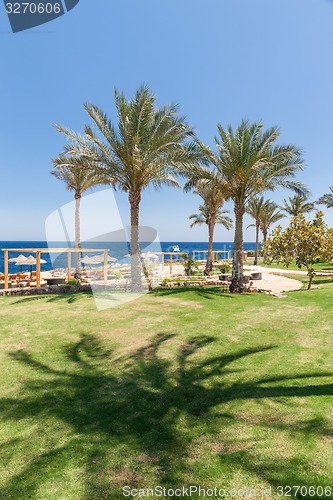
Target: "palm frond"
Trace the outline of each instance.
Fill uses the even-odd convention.
[[[330,192],[331,193],[327,193],[320,197],[317,202],[319,204],[323,204],[327,206],[327,208],[333,208],[333,186],[329,186]]]
[[[292,216],[296,216],[303,213],[308,213],[314,210],[314,203],[307,201],[307,197],[302,194],[297,194],[293,197],[289,197],[288,200],[283,199],[283,206],[280,207],[282,210]]]

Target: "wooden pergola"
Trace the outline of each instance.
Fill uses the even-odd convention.
[[[90,253],[103,252],[104,256],[103,268],[104,270],[104,284],[107,285],[108,279],[107,280],[108,266],[108,253],[109,249],[102,249],[76,248],[8,248],[4,249],[0,249],[4,252],[4,288],[8,289],[9,280],[8,265],[8,260],[9,252],[22,253],[30,253],[36,255],[36,287],[40,287],[41,281],[41,270],[40,268],[41,264],[40,260],[42,254],[51,253],[67,253],[68,280],[71,280],[72,255],[79,252]]]
[[[228,256],[222,260],[225,260],[230,261],[230,253],[232,252],[225,250],[213,250],[212,253],[212,261],[215,262],[218,260],[218,255],[221,254],[225,254]],[[197,253],[203,253],[207,254],[208,252],[208,250],[194,250],[192,251],[193,259],[196,260],[195,257]]]
[[[154,254],[163,256],[162,257],[162,267],[164,270],[165,262],[165,257],[166,255],[170,257],[170,274],[172,274],[173,255],[177,255],[179,256],[186,255],[188,258],[188,252],[153,252]]]

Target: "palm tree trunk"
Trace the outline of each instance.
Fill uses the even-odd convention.
[[[140,248],[139,241],[139,206],[141,198],[141,191],[131,191],[129,194],[130,211],[131,235],[130,249],[131,259],[131,291],[136,292],[141,291],[142,287],[141,278]]]
[[[242,286],[243,278],[243,218],[245,211],[244,205],[235,205],[234,209],[235,217],[235,224],[234,247],[232,277],[234,282],[238,282]]]
[[[265,243],[267,239],[268,229],[264,230],[262,227],[261,229],[263,236],[263,243]],[[265,259],[265,255],[263,254],[264,259]]]
[[[80,210],[81,194],[75,194],[75,247],[78,249],[82,248],[81,247],[81,243],[80,238],[81,240],[80,229]],[[76,252],[75,257],[75,278],[80,278],[81,274],[80,253],[81,252]]]
[[[255,248],[254,261],[254,265],[257,265],[258,261],[258,257],[259,243],[259,225],[256,221],[256,235]]]
[[[208,226],[209,239],[208,242],[208,249],[206,265],[205,271],[207,275],[209,273],[212,271],[212,254],[213,238],[214,234],[215,218],[215,214],[211,212],[210,216],[210,220]]]

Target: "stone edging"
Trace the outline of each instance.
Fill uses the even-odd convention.
[[[91,291],[90,285],[50,285],[39,288],[34,287],[18,288],[12,288],[7,290],[3,289],[0,290],[0,296],[19,296],[40,295],[57,294],[66,293],[70,293],[86,291]]]

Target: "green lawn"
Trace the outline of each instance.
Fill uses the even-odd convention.
[[[303,284],[303,288],[307,287],[309,281],[309,277],[306,275],[300,275],[296,273],[295,274],[291,273],[285,274],[281,269],[281,272],[277,271],[272,273],[272,274],[284,277],[287,277],[291,279],[295,279],[302,282]],[[315,289],[319,288],[323,285],[333,284],[333,276],[314,276],[312,284],[312,288]]]
[[[0,415],[0,499],[122,499],[122,486],[146,488],[158,485],[164,486],[199,485],[203,487],[256,488],[259,494],[262,488],[272,487],[272,498],[278,498],[277,485],[333,486],[333,336],[332,287],[321,285],[317,290],[290,292],[285,300],[259,294],[238,295],[222,294],[217,288],[160,290],[120,307],[97,312],[91,294],[81,294],[46,297],[4,297],[0,299],[1,388]],[[320,498],[303,490],[304,496],[297,493],[296,498]]]
[[[293,262],[287,267],[282,263],[277,263],[273,262],[273,263],[269,265],[265,265],[261,262],[258,262],[258,265],[263,266],[269,268],[277,268],[281,269],[298,270],[306,271],[306,267],[303,266],[300,270],[298,266],[297,266],[295,262]],[[316,271],[320,271],[333,272],[333,263],[315,262],[312,266]],[[251,261],[248,261],[244,263],[251,266]],[[253,266],[253,262],[252,260],[252,264]]]

